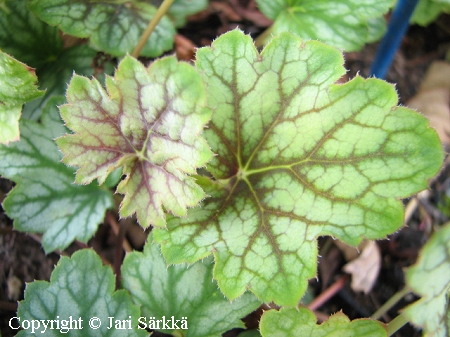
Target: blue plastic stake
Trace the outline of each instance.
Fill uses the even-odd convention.
[[[393,12],[386,32],[377,51],[376,55],[371,67],[370,74],[375,77],[384,79],[385,75],[391,64],[395,54],[408,28],[410,19],[419,0],[399,0]]]

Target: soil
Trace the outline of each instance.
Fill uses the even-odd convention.
[[[338,279],[343,285],[337,293],[316,309],[319,318],[324,318],[341,310],[352,319],[369,316],[393,295],[404,286],[404,268],[414,263],[421,247],[428,239],[432,230],[447,221],[450,212],[447,191],[450,180],[450,167],[445,165],[439,176],[430,184],[430,189],[421,195],[419,199],[414,198],[404,201],[405,205],[410,205],[411,214],[404,228],[387,239],[377,242],[382,258],[381,270],[373,289],[367,294],[353,291],[348,277],[341,279],[344,274],[342,267],[346,262],[342,251],[336,246],[331,238],[323,238],[319,240],[321,257],[319,262],[318,277],[310,282],[309,294],[316,298]],[[79,243],[75,243],[65,251],[45,255],[41,247],[39,235],[29,235],[13,230],[12,223],[0,207],[0,329],[4,337],[13,335],[8,326],[9,319],[15,315],[18,300],[22,300],[26,282],[37,280],[49,280],[51,273],[61,254],[70,254],[86,245]],[[450,44],[450,16],[442,14],[437,21],[427,27],[410,26],[385,80],[395,84],[398,91],[400,104],[405,104],[417,91],[427,69],[432,61],[446,58]],[[257,9],[253,0],[216,0],[210,2],[208,9],[189,18],[185,26],[179,30],[174,51],[180,59],[191,60],[194,56],[195,48],[207,45],[220,34],[237,27],[254,37],[258,36],[270,23]],[[117,271],[123,255],[116,231],[109,220],[105,220],[96,235],[87,245],[95,248],[105,261],[110,261]],[[345,53],[348,80],[356,75],[367,76],[377,48],[376,43],[365,46],[360,52]],[[141,230],[137,236],[132,233],[137,225],[129,219],[126,237],[134,249],[141,249],[145,240]],[[387,322],[397,316],[398,310],[417,299],[412,295],[408,295],[385,315],[380,319]],[[393,336],[411,337],[421,336],[421,332],[408,324]],[[5,179],[0,179],[0,203],[13,187],[13,183]],[[256,329],[261,313],[261,309],[244,319],[248,328]],[[236,329],[223,335],[227,337],[237,336],[241,329]],[[163,336],[157,333],[153,336]]]

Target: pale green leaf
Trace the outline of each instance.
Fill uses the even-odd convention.
[[[143,253],[135,252],[128,254],[122,266],[122,275],[123,287],[129,290],[135,303],[141,306],[141,316],[159,318],[164,317],[169,318],[173,316],[179,320],[185,319],[187,329],[182,329],[182,324],[178,323],[179,330],[184,331],[183,336],[190,337],[207,337],[220,336],[228,330],[238,327],[244,328],[243,322],[239,320],[259,307],[260,303],[252,294],[246,293],[240,298],[230,303],[218,290],[216,282],[212,281],[213,260],[209,258],[190,266],[180,265],[168,267],[160,252],[158,245],[152,242],[152,234],[148,240]],[[167,330],[161,325],[157,330],[167,333],[174,333],[174,330]],[[145,323],[148,327],[152,322],[146,319]]]
[[[263,302],[275,302],[281,305],[296,305],[305,292],[308,279],[316,275],[317,249],[316,237],[329,234],[355,246],[364,238],[377,239],[395,231],[403,225],[403,205],[399,200],[427,187],[427,180],[438,172],[443,160],[443,152],[437,135],[422,115],[403,107],[396,107],[397,97],[394,87],[381,80],[356,78],[345,84],[332,84],[345,73],[341,52],[316,41],[305,42],[291,34],[285,33],[275,38],[259,55],[250,38],[237,31],[232,31],[218,38],[211,48],[201,48],[197,54],[197,66],[203,74],[207,87],[209,106],[214,109],[213,117],[205,133],[205,137],[216,155],[207,167],[216,180],[202,178],[199,182],[210,197],[203,202],[201,209],[190,210],[186,219],[169,218],[166,229],[155,229],[155,240],[162,244],[163,253],[169,263],[193,262],[214,253],[216,264],[214,275],[223,293],[232,300],[250,288]]]
[[[393,2],[392,0],[368,0],[364,1],[354,0],[332,0],[328,1],[302,0],[256,0],[260,9],[266,16],[274,21],[273,26],[271,28],[271,33],[276,34],[283,32],[292,32],[305,39],[316,39],[347,51],[359,50],[363,45],[374,38],[374,36],[379,35],[379,30],[384,29],[385,23],[379,19],[377,23],[383,26],[378,26],[377,30],[378,34],[373,32],[369,35],[369,23],[372,19],[380,17],[389,10]],[[372,24],[371,30],[374,28]]]
[[[350,321],[347,316],[340,312],[333,315],[325,322],[319,325],[316,324],[316,318],[313,312],[303,306],[299,308],[283,308],[279,311],[271,310],[264,312],[260,324],[260,329],[262,337],[297,337],[301,336],[316,337],[327,337],[331,336],[336,337],[388,337],[386,327],[380,322],[367,319],[361,319]]]
[[[423,297],[405,309],[405,313],[409,318],[412,323],[422,328],[426,337],[443,337],[448,336],[449,330],[449,312],[448,301],[450,285],[450,224],[448,224],[433,235],[422,249],[415,265],[407,270],[406,275],[407,283],[415,293]]]
[[[97,229],[98,225],[103,219],[105,210],[113,205],[112,196],[110,192],[95,185],[79,186],[73,184],[74,171],[60,162],[62,156],[54,142],[55,138],[67,132],[60,119],[56,105],[65,101],[60,98],[53,98],[49,102],[42,118],[42,124],[26,120],[21,120],[21,141],[14,143],[9,146],[0,146],[0,174],[9,179],[13,180],[17,185],[8,195],[3,204],[8,216],[14,219],[14,226],[17,230],[35,233],[44,232],[42,242],[44,249],[48,252],[58,249],[63,249],[76,239],[85,242],[91,238]]]
[[[148,3],[136,0],[132,1],[107,1],[85,0],[32,0],[29,7],[40,19],[51,25],[58,26],[64,33],[83,38],[90,38],[91,43],[102,51],[117,56],[122,56],[132,52],[146,27],[156,12],[156,8]],[[172,48],[175,29],[173,25],[167,17],[163,17],[157,26],[141,52],[141,56],[155,57]]]
[[[133,337],[148,336],[147,331],[137,328],[140,312],[139,307],[133,304],[129,294],[124,290],[114,291],[115,278],[111,268],[102,265],[101,260],[93,250],[86,249],[75,252],[71,258],[62,257],[53,271],[49,282],[43,281],[37,281],[27,284],[25,292],[25,299],[19,303],[18,314],[22,323],[26,320],[39,320],[41,324],[33,333],[31,328],[20,331],[18,336],[114,336],[128,336]],[[57,320],[60,325],[59,329],[54,325],[53,330],[49,326],[45,327],[41,320],[49,324],[48,320]],[[70,321],[72,319],[72,329],[62,328],[62,320]],[[123,329],[117,329],[115,324],[116,320],[123,320]],[[90,326],[90,322],[96,325],[102,323],[96,330]],[[109,325],[111,316],[113,325]]]
[[[450,0],[419,0],[419,1],[413,14],[410,21],[412,23],[418,24],[422,26],[426,26],[432,22],[442,13],[450,13]]]
[[[19,121],[23,104],[36,98],[44,94],[38,90],[36,84],[37,78],[33,69],[13,58],[0,50],[0,144],[7,144],[10,142],[19,140],[20,136],[19,127]]]
[[[68,104],[61,107],[61,113],[67,125],[75,134],[60,138],[56,141],[65,155],[64,162],[71,165],[80,167],[76,176],[76,183],[87,184],[97,177],[102,185],[110,172],[121,166],[126,177],[119,185],[117,191],[125,195],[120,211],[121,217],[127,217],[136,212],[138,220],[143,227],[165,225],[164,209],[178,216],[185,216],[187,207],[196,206],[206,195],[191,176],[196,173],[196,169],[205,165],[210,159],[212,154],[206,142],[200,135],[211,114],[210,110],[205,108],[205,90],[199,74],[189,64],[177,62],[173,56],[161,59],[146,68],[134,58],[127,56],[120,64],[114,78],[106,78],[107,93],[97,81],[74,75],[67,92]]]

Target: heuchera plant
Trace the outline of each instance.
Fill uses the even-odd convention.
[[[135,215],[142,228],[154,226],[143,251],[127,254],[122,266],[122,289],[114,291],[114,274],[91,249],[82,250],[60,260],[49,281],[37,281],[29,284],[18,310],[20,336],[64,334],[94,336],[148,336],[146,328],[180,336],[220,336],[224,331],[244,325],[239,319],[257,308],[263,302],[272,302],[283,307],[280,311],[270,310],[263,314],[259,330],[262,336],[326,336],[339,330],[338,336],[388,336],[398,327],[399,318],[393,325],[366,319],[351,322],[340,312],[319,326],[310,310],[298,304],[306,290],[308,280],[316,276],[318,236],[330,235],[351,245],[358,245],[363,238],[380,240],[403,225],[403,206],[400,200],[426,188],[428,180],[438,173],[444,156],[438,137],[421,114],[398,105],[394,86],[381,80],[357,77],[344,84],[334,84],[344,73],[342,53],[333,47],[285,32],[275,35],[260,53],[249,36],[236,29],[217,38],[211,46],[198,49],[194,66],[178,61],[172,56],[161,58],[146,66],[126,53],[131,51],[155,9],[150,4],[138,1],[89,1],[35,0],[28,2],[3,1],[0,5],[0,24],[4,26],[24,24],[34,25],[37,34],[52,34],[51,47],[41,51],[46,59],[31,56],[12,31],[0,33],[1,48],[37,67],[40,88],[48,88],[44,97],[26,110],[20,124],[20,141],[17,126],[23,104],[44,94],[35,85],[37,78],[33,69],[0,51],[0,173],[17,184],[2,204],[17,230],[43,233],[42,243],[46,252],[67,248],[75,239],[86,242],[93,236],[107,209],[113,207],[112,188],[122,197],[119,213],[122,218]],[[449,259],[449,226],[445,227],[427,244],[417,264],[406,272],[411,289],[423,298],[398,316],[422,327],[428,336],[446,336],[448,323]],[[370,20],[380,18],[392,1],[371,2],[353,12],[354,1],[332,1],[350,20],[366,34],[362,40],[342,48],[355,49],[367,41]],[[183,10],[191,1],[178,0],[142,53],[153,57],[170,48],[175,26],[183,24]],[[317,22],[318,31],[327,31],[320,20],[328,16],[319,5],[290,3],[288,9],[260,0],[261,10],[275,20],[275,31],[282,21],[277,15],[289,15],[298,23],[298,12],[310,13],[309,22]],[[113,76],[84,77],[93,74],[85,60],[91,60],[98,50],[122,57]],[[50,27],[32,15],[30,10],[44,21],[78,37],[89,37],[90,46],[75,46],[64,50],[56,28]],[[71,316],[79,319],[77,329],[67,330],[57,323]],[[70,79],[65,98],[61,96],[73,62],[82,71]],[[89,324],[94,316],[103,324],[96,330]],[[343,23],[334,17],[330,21],[334,31]],[[63,68],[58,74],[52,71],[57,64]],[[196,11],[206,4],[197,0]],[[427,277],[431,270],[437,277]]]

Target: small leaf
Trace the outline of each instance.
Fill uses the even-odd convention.
[[[381,35],[377,32],[384,30],[385,22],[379,19],[375,27],[372,22],[369,36],[369,22],[374,19],[380,17],[388,11],[393,2],[392,0],[369,0],[367,1],[349,0],[313,1],[293,0],[281,0],[277,1],[269,0],[256,0],[260,9],[266,16],[274,21],[271,31],[274,35],[283,32],[292,32],[305,39],[316,39],[347,51],[352,51],[360,49],[364,44],[375,37]]]
[[[223,293],[230,299],[236,298],[249,289],[263,302],[275,302],[281,305],[296,305],[305,292],[308,279],[315,276],[317,260],[317,236],[332,235],[351,245],[356,245],[365,237],[370,239],[383,238],[403,225],[403,205],[399,200],[427,187],[427,180],[438,172],[443,160],[443,152],[437,135],[422,115],[403,107],[395,107],[397,96],[393,86],[380,80],[357,77],[346,84],[333,85],[345,72],[341,52],[316,41],[305,42],[291,34],[285,33],[276,38],[259,54],[249,37],[236,30],[219,37],[210,48],[201,48],[197,53],[197,66],[204,76],[208,94],[208,105],[215,111],[204,136],[216,154],[207,167],[216,180],[205,178],[199,181],[210,197],[204,201],[202,209],[191,209],[186,219],[168,218],[167,229],[155,229],[155,240],[161,244],[163,253],[169,263],[193,262],[214,253],[216,264],[214,275]]]
[[[296,337],[300,336],[319,337],[325,337],[329,336],[338,337],[346,337],[350,336],[365,337],[387,337],[388,335],[385,326],[380,322],[367,319],[360,319],[351,321],[341,312],[334,314],[325,322],[319,325],[316,324],[316,318],[313,312],[303,307],[297,308],[283,308],[279,311],[273,310],[265,311],[261,319],[260,328],[262,337]]]
[[[15,219],[14,226],[17,230],[29,232],[43,232],[42,244],[47,253],[57,249],[64,249],[75,239],[85,242],[91,238],[104,216],[105,210],[113,205],[111,193],[93,184],[86,186],[78,186],[73,184],[73,169],[67,167],[59,161],[62,157],[53,139],[66,132],[58,113],[56,105],[65,101],[60,98],[52,98],[42,116],[42,125],[28,120],[22,120],[21,125],[22,141],[6,146],[0,146],[0,172],[3,176],[16,182],[17,186],[8,195],[3,204],[8,216]]]
[[[243,328],[244,324],[239,320],[259,307],[260,303],[252,294],[248,293],[231,303],[220,293],[215,282],[211,281],[213,265],[211,258],[190,266],[167,266],[157,244],[151,243],[153,235],[150,235],[143,253],[135,252],[128,254],[122,266],[122,278],[124,288],[129,290],[135,303],[141,305],[141,316],[160,318],[164,316],[168,318],[173,317],[180,320],[185,316],[187,328],[182,335],[188,337],[209,337],[218,336],[230,329],[238,327]],[[165,330],[162,326],[159,331],[172,334],[173,330]],[[180,330],[183,330],[179,322]]]
[[[32,0],[28,7],[42,20],[53,26],[58,26],[64,33],[83,38],[90,38],[91,43],[102,51],[118,57],[132,52],[144,30],[156,12],[156,8],[150,4],[136,0],[132,1],[107,1],[85,0]],[[141,52],[141,56],[155,57],[172,48],[175,28],[167,17],[163,17],[157,26]]]
[[[426,337],[443,337],[448,336],[450,323],[449,317],[450,313],[448,305],[448,301],[450,286],[450,224],[446,224],[442,229],[435,233],[422,249],[415,265],[407,270],[406,275],[407,283],[415,293],[423,297],[405,309],[405,313],[409,318],[412,323],[423,329]]]
[[[57,320],[77,320],[77,326],[74,322],[70,327],[78,329],[67,330],[45,327],[42,323],[33,334],[31,328],[19,332],[18,336],[63,336],[149,336],[146,331],[137,329],[138,321],[140,314],[139,307],[133,304],[129,294],[123,290],[114,291],[115,279],[110,267],[102,266],[102,262],[96,253],[92,250],[85,249],[75,252],[71,258],[62,257],[53,271],[51,276],[50,283],[45,281],[37,281],[27,284],[25,292],[25,299],[19,303],[18,314],[22,322],[26,320]],[[115,320],[125,320],[124,329],[115,329]],[[102,324],[96,329],[92,328],[89,323]],[[113,325],[109,330],[110,322],[109,317],[113,317]]]
[[[67,92],[68,104],[59,108],[68,127],[76,133],[57,139],[58,144],[65,155],[63,161],[69,165],[79,166],[75,181],[80,184],[87,184],[97,177],[101,185],[110,172],[119,167],[124,166],[123,174],[127,176],[118,186],[117,191],[125,195],[120,211],[121,216],[126,217],[136,212],[138,220],[143,227],[165,225],[165,216],[162,208],[178,216],[185,216],[187,207],[194,207],[206,196],[202,190],[189,175],[196,174],[196,168],[206,165],[212,154],[206,142],[200,135],[210,116],[210,110],[204,108],[205,92],[200,76],[189,64],[178,63],[174,57],[169,57],[156,61],[148,69],[132,57],[127,56],[121,62],[114,78],[107,78],[107,94],[98,81],[74,75]]]
[[[44,94],[36,88],[37,78],[33,69],[18,61],[0,50],[0,144],[7,144],[10,142],[19,140],[20,136],[19,127],[19,121],[23,104],[36,98]]]
[[[432,22],[442,13],[450,13],[450,0],[419,0],[419,1],[415,9],[410,21],[413,23],[418,24],[422,26],[426,26]]]

